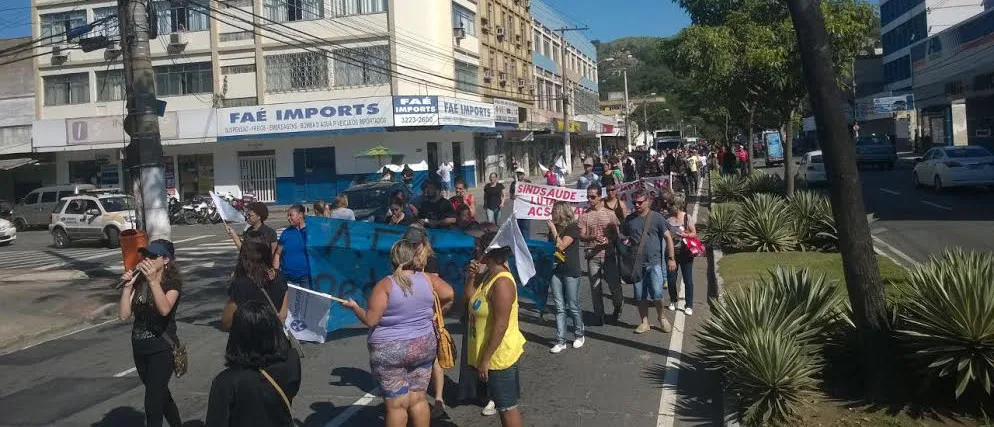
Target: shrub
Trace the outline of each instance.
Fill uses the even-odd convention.
[[[733,248],[737,240],[737,234],[739,227],[740,218],[737,205],[731,203],[713,204],[709,214],[706,225],[703,229],[702,237],[704,241],[713,248],[725,250]]]
[[[930,375],[936,378],[953,377],[956,383],[955,395],[958,399],[969,385],[979,386],[990,396],[994,379],[994,253],[967,252],[960,249],[952,249],[926,263],[916,266],[909,275],[905,290],[907,298],[901,298],[896,333],[911,352],[910,357]]]
[[[788,205],[798,238],[803,249],[826,249],[834,246],[837,239],[833,232],[830,236],[822,234],[834,230],[834,220],[832,216],[831,204],[827,197],[818,193],[807,191],[798,191],[788,198]]]
[[[782,197],[770,194],[760,193],[749,197],[741,204],[740,224],[738,245],[745,250],[751,250],[759,252],[779,252],[795,250],[798,246],[797,230],[791,220],[789,207]]]
[[[786,194],[786,183],[779,175],[756,172],[745,178],[745,184],[749,194],[767,193],[774,194]]]
[[[719,203],[742,200],[747,195],[748,185],[744,179],[735,175],[726,175],[718,177],[711,182],[710,194],[713,201]]]

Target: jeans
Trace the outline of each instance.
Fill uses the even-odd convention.
[[[682,273],[685,296],[685,308],[692,308],[694,291],[693,272],[693,259],[692,256],[689,260],[678,262],[678,270]],[[667,271],[668,288],[670,299],[673,304],[677,303],[678,299],[677,274],[677,270],[672,271]]]
[[[634,298],[637,300],[659,301],[663,299],[663,283],[664,279],[663,272],[663,266],[660,264],[653,264],[651,265],[645,265],[641,280],[634,284]]]
[[[520,383],[518,362],[503,370],[498,370],[490,369],[488,377],[487,388],[490,399],[494,401],[495,405],[495,409],[499,412],[506,412],[514,409],[519,405],[520,393]]]
[[[604,258],[592,258],[587,260],[588,274],[593,302],[593,308],[595,315],[598,320],[603,320],[604,314],[603,291],[605,282],[610,289],[613,306],[616,310],[623,306],[623,293],[621,285],[616,256],[612,254],[605,254]]]
[[[494,223],[496,224],[499,216],[500,210],[499,206],[498,208],[490,209],[492,208],[485,208],[486,212],[487,222]]]
[[[567,314],[573,319],[574,331],[577,338],[584,336],[584,328],[579,300],[579,277],[566,277],[558,274],[554,274],[551,281],[551,291],[555,299],[556,315],[557,343],[564,344],[567,339]]]
[[[180,427],[181,421],[177,406],[169,391],[168,384],[173,374],[173,351],[161,351],[151,354],[134,354],[135,367],[139,377],[145,386],[144,407],[146,421],[145,425],[149,427],[162,426],[164,417],[171,427]]]

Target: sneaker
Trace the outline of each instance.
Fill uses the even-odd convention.
[[[651,328],[648,323],[642,323],[633,331],[637,334],[638,334],[644,333],[650,330]]]
[[[693,309],[690,307],[686,307],[684,310],[685,315],[690,316],[694,315],[693,314]]]
[[[668,309],[671,311],[676,311],[676,307],[675,303],[671,303],[668,305]]]
[[[575,339],[572,344],[573,348],[576,349],[582,348],[585,342],[585,338],[581,336]]]
[[[670,333],[672,331],[672,327],[668,321],[665,317],[659,317],[659,319],[658,319],[662,332],[666,333]]]
[[[492,416],[497,415],[497,410],[496,410],[494,401],[490,400],[486,406],[482,409],[481,414],[481,415],[486,416]]]
[[[550,349],[550,353],[555,354],[557,354],[561,352],[567,348],[566,344],[564,343],[558,343]]]

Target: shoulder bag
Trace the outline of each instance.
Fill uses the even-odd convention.
[[[178,337],[176,341],[170,336],[168,330],[161,335],[172,349],[174,366],[173,367],[174,374],[178,378],[182,376],[187,372],[188,366],[188,354],[185,346],[178,342]]]
[[[279,385],[264,369],[260,369],[259,371],[278,393],[282,399],[289,414],[291,419],[293,418],[292,413],[291,404],[288,398],[283,390]]]
[[[652,224],[652,219],[653,215],[650,211],[645,220],[642,233],[637,250],[633,254],[630,249],[619,255],[619,269],[621,278],[627,283],[632,284],[640,282],[642,278],[643,269],[639,262],[641,253],[644,246],[648,231]]]
[[[699,238],[695,237],[683,237],[683,246],[685,249],[685,255],[688,260],[691,258],[705,256],[706,252],[706,248]],[[689,231],[689,217],[685,212],[684,229]]]
[[[291,346],[298,354],[301,359],[306,357],[302,347],[300,343],[291,332],[287,330],[285,326],[283,327],[285,335],[286,335]],[[269,303],[275,314],[279,317],[279,309],[275,305],[268,293],[260,284],[256,283],[259,290],[264,296]]]
[[[434,301],[434,326],[438,342],[437,347],[437,360],[442,369],[449,369],[455,366],[456,352],[454,341],[445,326],[444,317],[441,309],[440,300],[432,285],[432,290]],[[431,286],[431,277],[426,275],[429,280]]]

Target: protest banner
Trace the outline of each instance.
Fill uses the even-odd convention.
[[[514,207],[514,216],[519,219],[530,219],[547,220],[551,218],[552,205],[557,201],[565,201],[572,204],[576,215],[582,214],[583,208],[587,203],[586,190],[581,190],[555,186],[551,186],[521,182],[516,182]]]
[[[394,243],[403,236],[406,227],[393,225],[333,219],[321,217],[307,217],[307,251],[311,272],[311,290],[341,298],[354,300],[361,306],[366,307],[368,297],[374,285],[393,271],[390,261],[390,251]],[[455,289],[457,299],[461,298],[466,268],[475,248],[475,238],[460,231],[429,229],[428,238],[437,258],[440,276]],[[554,266],[554,250],[551,243],[529,239],[527,245],[535,266],[535,275],[526,283],[518,282],[520,295],[533,301],[538,310],[544,306],[548,287]],[[352,311],[339,304],[332,303],[328,309],[326,332],[355,324],[357,320]]]

